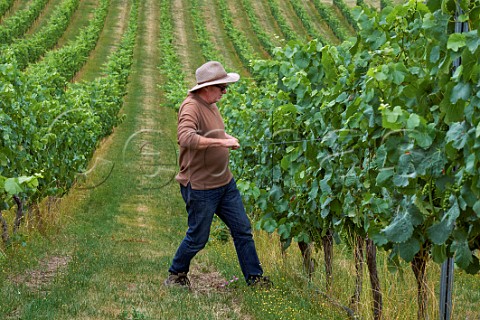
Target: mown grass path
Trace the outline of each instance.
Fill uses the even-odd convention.
[[[59,6],[62,1],[63,0],[50,0],[44,10],[42,12],[37,19],[26,33],[26,35],[32,34],[38,31],[43,26],[47,23],[49,18],[57,6]]]
[[[99,0],[85,0],[80,2],[78,8],[70,20],[69,25],[63,35],[59,40],[56,47],[58,48],[64,45],[69,41],[73,41],[81,30],[88,25],[89,22],[93,17],[95,9],[99,6]]]
[[[130,5],[128,0],[111,0],[111,4],[106,21],[105,26],[101,34],[95,50],[91,53],[89,58],[84,66],[76,75],[74,81],[79,81],[81,80],[90,81],[102,75],[102,70],[98,67],[103,65],[108,59],[109,55],[116,49],[125,30],[127,25]],[[86,10],[88,14],[92,13],[88,10]]]
[[[202,0],[201,3],[203,2],[202,9],[202,13],[207,24],[206,23],[207,30],[211,36],[211,40],[217,50],[224,60],[225,67],[230,73],[234,70],[241,75],[244,76],[246,73],[240,58],[236,55],[235,50],[231,41],[229,41],[221,18],[221,13],[219,9],[218,2],[215,0]]]

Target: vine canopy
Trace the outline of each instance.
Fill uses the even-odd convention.
[[[225,109],[227,120],[244,146],[233,162],[251,212],[263,212],[258,226],[270,232],[277,231],[287,244],[293,240],[311,242],[331,228],[340,238],[353,232],[371,238],[377,246],[389,251],[392,264],[400,258],[409,262],[420,252],[429,252],[431,258],[438,263],[453,255],[458,266],[471,273],[479,272],[480,266],[475,250],[480,249],[480,18],[480,4],[479,0],[458,2],[448,1],[411,2],[377,12],[365,7],[356,8],[354,14],[358,27],[356,42],[345,42],[338,46],[326,45],[316,40],[306,43],[290,42],[287,47],[276,50],[273,60],[253,62],[253,68],[260,79],[255,86],[246,86],[227,98],[238,107]],[[455,32],[455,21],[467,24],[469,28],[461,33]]]

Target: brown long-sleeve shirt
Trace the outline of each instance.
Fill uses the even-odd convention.
[[[211,138],[223,139],[227,139],[224,123],[216,104],[209,104],[194,93],[190,93],[184,101],[179,109],[178,118],[177,137],[180,148],[180,155],[179,159],[180,171],[176,176],[176,180],[185,187],[189,182],[192,188],[198,190],[206,190],[220,187],[229,183],[233,176],[228,166],[229,160],[229,149],[224,147],[215,147],[199,148],[199,142],[200,136]]]

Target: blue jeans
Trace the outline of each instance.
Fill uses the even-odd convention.
[[[209,238],[211,224],[215,213],[225,223],[230,230],[234,243],[240,266],[243,274],[246,280],[249,276],[262,275],[263,271],[260,264],[254,243],[250,222],[246,214],[240,193],[233,178],[227,185],[219,188],[208,190],[193,190],[189,184],[187,187],[181,186],[181,193],[186,204],[186,209],[188,213],[188,229],[185,237],[179,247],[175,255],[169,271],[173,273],[186,273],[189,271],[190,263],[193,258],[200,250],[204,248]]]

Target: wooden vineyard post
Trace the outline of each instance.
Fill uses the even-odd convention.
[[[333,235],[331,230],[327,230],[327,231],[326,235],[322,237],[322,240],[324,252],[325,265],[326,277],[326,290],[327,292],[331,292],[333,280]]]
[[[312,280],[312,277],[315,270],[314,261],[312,255],[313,247],[312,243],[308,243],[301,241],[302,242],[298,242],[298,246],[301,252],[303,260],[303,266],[304,270],[307,274],[310,281]]]
[[[355,290],[353,295],[351,298],[350,304],[355,312],[358,312],[360,300],[360,297],[363,285],[363,277],[364,255],[364,246],[365,240],[362,236],[356,235],[354,242],[354,252],[356,275],[355,286]]]
[[[373,240],[366,238],[366,244],[367,264],[370,276],[371,287],[373,298],[373,304],[374,320],[378,320],[382,319],[383,307],[383,300],[381,290],[380,283],[377,270],[376,259],[376,247]]]

